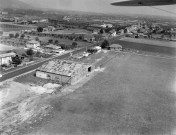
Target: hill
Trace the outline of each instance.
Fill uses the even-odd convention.
[[[17,9],[32,9],[33,7],[21,1],[17,0],[0,0],[0,8],[4,8]]]

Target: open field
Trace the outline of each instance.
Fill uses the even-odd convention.
[[[5,23],[1,22],[0,25],[1,30],[5,32],[14,31],[26,30],[30,30],[36,28],[36,26],[26,25],[21,25],[10,23]]]
[[[96,134],[101,135],[140,135],[172,135],[176,125],[176,112],[175,103],[176,99],[175,94],[176,86],[175,69],[176,61],[160,58],[156,58],[148,56],[141,56],[134,54],[125,54],[117,57],[107,64],[104,71],[99,73],[84,85],[73,93],[67,96],[60,98],[57,97],[50,100],[50,104],[54,107],[54,116],[48,123],[42,126],[41,129],[34,133],[36,135],[54,135],[58,134],[67,135],[80,135],[85,134],[92,135]]]
[[[117,38],[115,38],[110,40],[110,43],[115,44],[113,43],[118,44],[119,44],[123,46],[123,48],[126,48],[140,50],[145,51],[158,53],[170,55],[176,55],[176,43],[172,42],[160,41],[156,41],[152,40],[147,41],[146,39],[140,39],[140,41],[135,41],[135,39],[131,39],[131,42],[129,38],[127,42],[127,40],[120,40]],[[161,43],[160,46],[158,42],[162,42]]]
[[[88,34],[92,33],[88,31],[83,29],[65,29],[63,30],[59,30],[52,33],[55,34],[74,34],[72,33],[79,34]]]
[[[6,51],[13,50],[14,49],[18,49],[15,47],[6,45],[0,44],[0,53]]]
[[[137,43],[141,43],[153,45],[163,46],[176,48],[176,42],[172,41],[165,41],[155,40],[147,39],[133,38],[125,38],[127,37],[120,39],[123,41],[128,41]]]

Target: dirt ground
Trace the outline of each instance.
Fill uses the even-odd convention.
[[[175,69],[176,62],[172,59],[157,58],[149,56],[140,56],[136,54],[127,54],[124,56],[122,55],[117,57],[107,64],[104,71],[99,73],[81,87],[74,92],[61,98],[56,97],[49,100],[50,105],[54,108],[54,114],[52,119],[45,124],[36,132],[29,135],[80,135],[84,134],[89,135],[164,135],[172,135],[176,126],[176,110],[175,106],[176,96],[175,98],[176,84]]]

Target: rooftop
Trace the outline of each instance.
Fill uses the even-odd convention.
[[[113,44],[108,47],[118,47],[122,48],[122,46],[118,44]]]
[[[56,50],[61,48],[61,47],[56,45],[50,44],[44,47],[47,48],[56,49]]]
[[[33,40],[29,41],[26,43],[34,44],[38,44],[40,42]]]
[[[67,76],[71,76],[75,71],[84,65],[83,63],[79,63],[71,61],[63,61],[58,59],[54,59],[56,60],[50,61],[44,64],[40,67],[37,69],[40,71],[48,72],[51,73],[63,75]]]

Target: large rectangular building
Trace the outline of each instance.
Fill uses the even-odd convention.
[[[84,77],[90,72],[91,72],[93,68],[92,66],[88,64],[75,62],[71,61],[67,61],[56,59],[57,60],[50,61],[46,63],[37,69],[36,73],[36,77],[37,77],[50,80],[56,81],[57,83],[64,84],[73,84],[77,82],[79,80]]]

